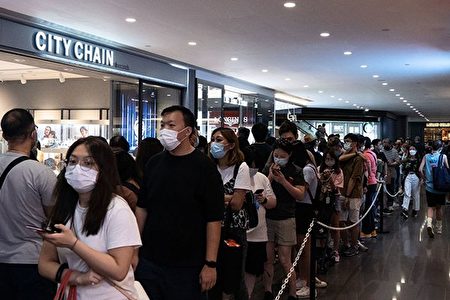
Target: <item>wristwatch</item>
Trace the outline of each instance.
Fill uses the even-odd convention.
[[[205,265],[210,268],[216,268],[217,266],[217,262],[215,261],[211,261],[205,260]]]

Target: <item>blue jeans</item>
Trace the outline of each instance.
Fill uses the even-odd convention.
[[[140,258],[135,274],[136,280],[140,282],[149,296],[151,300],[197,300],[206,299],[206,294],[201,292],[201,287],[199,283],[199,277],[202,267],[171,267],[158,265],[141,257]]]
[[[52,300],[56,292],[56,284],[49,280],[39,275],[37,264],[10,264],[0,263],[0,299],[17,300]]]

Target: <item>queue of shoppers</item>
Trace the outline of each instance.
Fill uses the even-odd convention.
[[[329,285],[318,277],[311,279],[309,269],[314,268],[321,274],[332,264],[369,250],[364,242],[377,236],[380,217],[392,215],[398,206],[399,215],[404,221],[419,214],[421,184],[425,183],[427,206],[427,231],[430,238],[442,233],[443,208],[447,191],[437,186],[433,174],[436,167],[448,168],[448,146],[439,141],[432,142],[428,151],[418,140],[372,140],[361,135],[350,133],[343,137],[323,134],[318,137],[308,136],[306,143],[300,140],[296,124],[286,120],[279,128],[279,138],[271,146],[265,141],[269,136],[266,124],[255,124],[251,131],[257,141],[250,145],[247,140],[250,131],[219,127],[211,133],[210,142],[200,146],[194,113],[182,106],[170,106],[161,112],[161,128],[158,138],[146,139],[139,146],[136,160],[129,153],[129,144],[123,136],[114,136],[109,143],[102,138],[93,136],[83,137],[73,143],[67,150],[64,167],[57,177],[51,170],[28,157],[37,143],[36,128],[32,115],[24,109],[13,109],[4,114],[1,120],[3,135],[8,144],[8,151],[0,156],[0,215],[3,221],[0,230],[0,294],[7,299],[53,299],[59,283],[66,282],[80,299],[138,299],[137,279],[151,300],[250,299],[254,293],[257,280],[261,278],[264,289],[264,300],[274,300],[275,268],[278,262],[284,274],[291,273],[286,289],[287,299],[310,298],[311,294],[320,295],[317,290],[311,290],[312,282],[319,289]],[[317,230],[321,251],[316,260],[311,260],[309,229],[314,218],[333,228]],[[302,244],[306,244],[294,271],[293,260]],[[386,184],[386,192],[377,193],[380,184]]]

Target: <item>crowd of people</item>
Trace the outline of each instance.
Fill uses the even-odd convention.
[[[368,250],[363,241],[377,236],[380,217],[392,215],[397,206],[402,218],[417,217],[420,209],[421,184],[424,183],[427,203],[427,230],[430,238],[442,233],[442,217],[448,191],[436,189],[432,169],[441,163],[448,168],[448,145],[439,140],[424,144],[419,139],[374,139],[351,133],[342,137],[326,133],[324,123],[314,136],[306,136],[300,141],[296,124],[285,120],[278,129],[279,139],[270,138],[267,125],[259,123],[248,129],[216,128],[209,137],[210,141],[198,135],[194,113],[182,106],[172,106],[162,110],[159,138],[145,138],[132,156],[127,140],[122,136],[113,136],[110,141],[94,136],[83,137],[74,142],[67,151],[64,167],[57,177],[49,168],[28,157],[37,141],[37,128],[30,113],[22,109],[9,110],[1,120],[2,135],[8,143],[8,151],[0,156],[0,294],[7,299],[53,299],[58,284],[66,277],[69,285],[76,288],[78,299],[137,299],[138,293],[133,282],[139,281],[151,300],[171,299],[251,299],[257,279],[262,278],[265,300],[274,299],[274,267],[277,261],[286,274],[291,270],[296,252],[305,241],[305,246],[296,269],[290,278],[287,289],[288,299],[310,298],[312,281],[317,288],[324,288],[329,284],[318,278],[310,278],[310,267],[325,273],[324,259],[333,264]],[[318,234],[323,251],[317,260],[311,261],[309,229],[314,219],[343,230],[320,230]],[[385,184],[387,192],[376,193],[380,184]],[[251,131],[255,142],[250,144],[248,140]]]

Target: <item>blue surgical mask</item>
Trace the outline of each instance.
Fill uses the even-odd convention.
[[[216,159],[220,159],[223,158],[228,150],[226,150],[224,149],[225,145],[222,144],[217,142],[212,142],[210,148],[210,152],[212,156]]]
[[[282,167],[283,167],[288,163],[289,159],[290,158],[280,158],[274,157],[274,163]]]
[[[351,149],[352,149],[352,143],[350,142],[346,142],[345,144],[344,142],[343,148],[346,152],[347,151]]]

